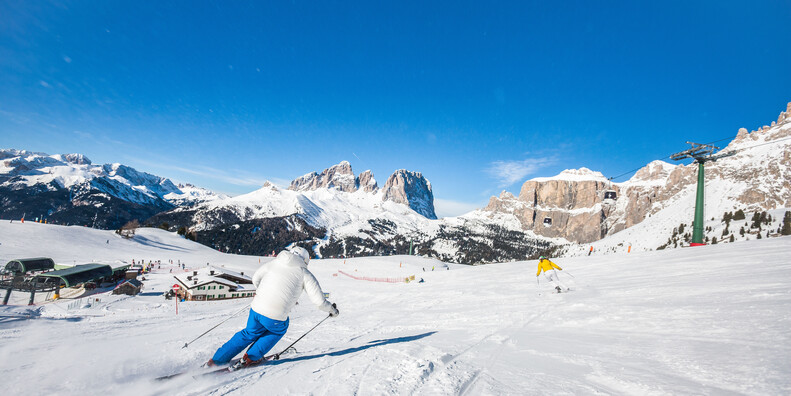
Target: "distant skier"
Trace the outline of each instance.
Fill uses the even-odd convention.
[[[231,370],[242,368],[262,362],[266,354],[285,334],[289,325],[289,313],[304,290],[309,298],[319,309],[329,313],[334,318],[340,313],[335,305],[327,301],[316,278],[307,268],[310,257],[306,249],[299,247],[294,247],[287,251],[280,252],[275,259],[261,266],[254,274],[252,280],[257,292],[252,302],[246,328],[236,333],[232,338],[216,351],[215,355],[204,366],[208,367],[227,363],[247,346],[253,344],[239,361],[232,366]]]
[[[540,256],[539,258],[537,274],[537,283],[538,281],[538,277],[541,273],[543,271],[546,278],[550,284],[554,284],[554,288],[559,293],[563,291],[568,291],[568,287],[561,283],[558,275],[555,269],[563,271],[561,267],[549,260],[544,256]]]

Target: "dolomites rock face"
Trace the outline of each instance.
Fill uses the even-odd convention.
[[[563,171],[554,178],[541,178],[530,180],[524,183],[517,199],[522,205],[510,203],[510,207],[519,208],[513,212],[525,229],[547,237],[559,237],[574,241],[585,242],[601,239],[601,221],[602,211],[609,210],[601,204],[605,191],[617,191],[617,187],[611,187],[607,181],[600,173],[581,168],[581,169]],[[551,221],[551,225],[544,222]]]
[[[429,219],[436,219],[433,202],[433,194],[430,182],[424,178],[420,172],[409,171],[402,169],[396,171],[389,177],[382,190],[382,200],[394,202],[407,205],[418,213]]]
[[[348,192],[352,192],[357,191],[357,186],[356,179],[352,170],[350,163],[346,161],[342,162],[329,168],[324,170],[321,174],[314,172],[305,175],[292,181],[288,189],[295,191],[309,191],[324,188],[336,188],[341,191]]]
[[[366,170],[358,176],[356,184],[357,184],[358,189],[362,190],[368,193],[374,193],[378,190],[378,186],[376,181],[373,176],[373,174],[370,170]]]
[[[584,168],[564,171],[554,177],[528,180],[522,185],[518,198],[507,192],[491,198],[484,211],[512,214],[519,220],[524,230],[548,237],[560,237],[576,243],[592,242],[635,225],[689,194],[695,195],[698,164],[675,165],[655,160],[638,171],[631,179],[622,183],[610,183],[599,173]],[[751,211],[791,207],[791,140],[781,140],[791,136],[791,102],[773,126],[765,126],[751,133],[741,127],[735,139],[718,153],[733,153],[733,155],[704,164],[706,183],[706,210],[712,213],[706,217],[722,216],[722,212],[740,209]],[[610,190],[617,194],[617,200],[605,200],[603,194]],[[551,219],[551,226],[544,225],[544,219]]]
[[[292,181],[288,189],[294,191],[309,191],[328,188],[350,193],[359,191],[372,194],[381,194],[381,200],[407,205],[418,213],[430,219],[436,219],[431,184],[420,172],[415,172],[402,169],[394,172],[388,179],[384,187],[380,190],[372,172],[368,169],[355,178],[350,164],[346,160],[327,169],[320,173],[312,172]]]

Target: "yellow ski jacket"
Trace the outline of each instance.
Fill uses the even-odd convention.
[[[563,269],[551,261],[547,259],[543,259],[539,261],[538,266],[537,276],[539,276],[542,271],[547,271],[552,269],[556,269],[561,270]]]

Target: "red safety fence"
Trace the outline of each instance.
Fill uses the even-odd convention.
[[[409,282],[410,277],[393,278],[373,277],[357,276],[349,274],[339,270],[338,272],[349,277],[357,280],[361,280],[377,282],[390,283],[400,283]],[[414,279],[414,277],[411,278]]]

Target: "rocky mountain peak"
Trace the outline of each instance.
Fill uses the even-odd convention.
[[[377,182],[374,178],[373,174],[371,170],[366,170],[358,176],[356,184],[357,184],[358,189],[361,189],[365,192],[370,193],[374,193],[378,191],[378,186]]]
[[[606,179],[601,172],[591,170],[585,167],[582,167],[578,169],[568,169],[561,172],[556,178],[564,180],[597,180]]]
[[[511,193],[507,191],[504,190],[500,193],[499,198],[502,199],[516,199],[516,197]]]
[[[357,190],[357,181],[352,170],[351,164],[347,161],[343,161],[338,164],[326,169],[320,174],[312,172],[305,175],[292,181],[288,189],[294,191],[309,191],[324,188],[335,188],[345,192],[353,192]]]
[[[781,112],[776,122],[772,121],[771,125],[765,125],[755,130],[750,132],[745,128],[740,128],[735,139],[728,145],[728,149],[739,149],[743,143],[752,144],[757,141],[762,140],[774,140],[791,136],[791,130],[788,126],[791,122],[791,102],[788,102],[786,111]]]
[[[678,166],[659,160],[655,160],[650,163],[636,172],[634,176],[630,180],[630,182],[652,182],[656,181],[660,182],[664,182],[674,169],[675,170]]]
[[[63,160],[69,163],[77,165],[91,165],[92,163],[90,159],[82,154],[74,153],[69,154],[63,154],[62,156]]]
[[[437,219],[433,203],[433,194],[430,182],[419,172],[407,171],[409,170],[401,169],[396,171],[389,177],[382,190],[382,201],[391,201],[407,205],[418,213],[429,219]]]

